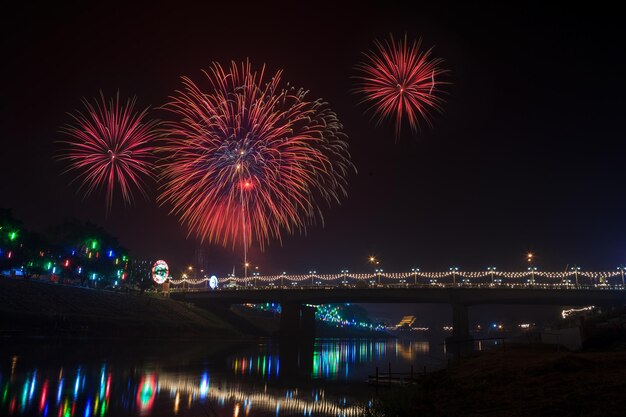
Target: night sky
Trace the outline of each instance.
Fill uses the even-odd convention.
[[[469,271],[494,265],[501,269],[525,269],[525,252],[534,251],[539,269],[561,270],[575,263],[585,269],[612,269],[626,261],[626,172],[624,168],[625,29],[619,12],[575,7],[571,2],[563,6],[526,5],[508,8],[494,4],[454,6],[438,2],[357,2],[340,6],[315,1],[295,2],[289,6],[260,2],[250,7],[238,2],[204,3],[200,6],[177,1],[169,4],[69,2],[36,6],[18,2],[2,6],[3,83],[1,121],[0,207],[8,207],[32,229],[42,231],[70,216],[101,224],[138,258],[163,258],[180,267],[192,262],[199,243],[155,200],[154,185],[150,201],[139,198],[133,207],[124,207],[118,195],[110,216],[105,215],[104,192],[83,200],[61,163],[54,160],[60,149],[58,128],[70,120],[66,113],[80,107],[80,98],[96,96],[101,88],[107,94],[137,95],[140,106],[159,107],[180,84],[182,74],[197,80],[213,60],[224,64],[249,58],[257,67],[264,63],[272,70],[284,69],[284,80],[310,90],[310,96],[327,100],[344,125],[358,174],[349,178],[349,196],[342,203],[325,209],[325,227],[314,226],[304,235],[286,236],[282,245],[273,241],[263,254],[253,248],[249,259],[265,273],[289,272],[369,271],[367,255],[376,254],[386,272],[419,267],[423,270],[446,270],[453,265]],[[419,38],[441,58],[450,72],[444,113],[434,118],[434,126],[413,135],[407,127],[396,142],[392,123],[375,126],[353,93],[355,66],[377,38],[383,39],[390,33]],[[229,249],[205,244],[213,271],[222,274],[241,264],[243,256]],[[156,109],[152,115],[165,119],[168,114]]]

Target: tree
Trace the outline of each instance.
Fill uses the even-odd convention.
[[[120,282],[128,276],[128,258],[126,249],[121,246],[116,238],[106,232],[103,228],[88,222],[84,223],[76,219],[67,219],[50,230],[51,239],[59,255],[60,273],[61,278],[75,280],[80,279],[81,283],[96,286],[104,286]]]
[[[0,208],[0,271],[9,271],[20,268],[23,261],[23,239],[26,232],[23,227],[22,222],[14,218],[10,209]]]

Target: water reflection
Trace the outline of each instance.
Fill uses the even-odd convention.
[[[390,362],[396,366],[400,366],[402,371],[408,371],[408,367],[419,357],[419,365],[429,364],[434,365],[440,364],[441,360],[430,356],[431,343],[424,341],[373,340],[369,339],[356,340],[352,339],[317,339],[310,355],[303,355],[299,347],[283,346],[278,347],[270,345],[257,354],[252,354],[230,357],[230,365],[233,375],[248,376],[256,376],[268,381],[275,380],[292,374],[309,376],[313,379],[318,379],[330,381],[347,381],[364,377],[362,370],[367,370],[372,374],[376,365],[387,366]],[[295,357],[295,366],[304,372],[281,372],[281,358],[285,361]],[[443,345],[433,354],[441,356],[443,352]],[[302,356],[312,356],[311,362],[302,361]],[[285,368],[291,368],[287,362]]]
[[[142,376],[138,387],[136,400],[140,415],[149,415],[153,407],[156,394],[157,390],[157,380],[155,375],[151,374],[146,375]]]
[[[0,416],[10,416],[75,417],[192,415],[197,416],[326,416],[351,417],[359,414],[371,394],[364,380],[374,367],[387,363],[405,372],[410,364],[430,362],[431,348],[427,342],[384,340],[337,340],[317,340],[308,355],[295,354],[283,345],[267,344],[243,346],[240,350],[246,353],[203,353],[194,359],[184,352],[179,355],[182,359],[172,362],[170,355],[157,356],[148,362],[125,357],[120,360],[103,362],[101,358],[90,358],[72,361],[71,354],[58,355],[67,359],[63,364],[35,355],[29,357],[15,356],[1,357],[0,380],[1,397]],[[302,367],[306,373],[296,376],[289,369],[292,363]]]
[[[236,375],[255,375],[263,377],[265,379],[278,378],[280,374],[280,357],[276,355],[270,355],[262,354],[260,355],[244,357],[239,356],[231,359],[231,365],[232,369]]]

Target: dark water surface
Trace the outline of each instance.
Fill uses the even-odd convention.
[[[424,366],[431,370],[442,367],[444,351],[440,341],[349,339],[316,339],[314,345],[296,347],[269,341],[245,343],[211,342],[198,343],[184,342],[178,343],[148,342],[140,344],[108,343],[54,343],[2,344],[0,350],[0,416],[79,417],[130,416],[356,416],[376,393],[366,382],[367,376],[375,373],[376,366],[383,374],[391,366],[392,372],[409,372],[412,364],[416,372],[423,372]]]

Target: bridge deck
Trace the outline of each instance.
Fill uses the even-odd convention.
[[[567,287],[511,286],[504,287],[482,286],[422,286],[406,285],[404,286],[378,286],[365,288],[347,287],[311,287],[281,288],[277,287],[224,289],[212,290],[208,289],[176,290],[169,295],[174,299],[190,302],[208,302],[218,304],[237,304],[275,302],[281,303],[318,304],[341,303],[439,303],[473,305],[486,304],[566,305],[570,306],[622,304],[626,301],[626,291],[622,289],[590,287],[575,288]]]

